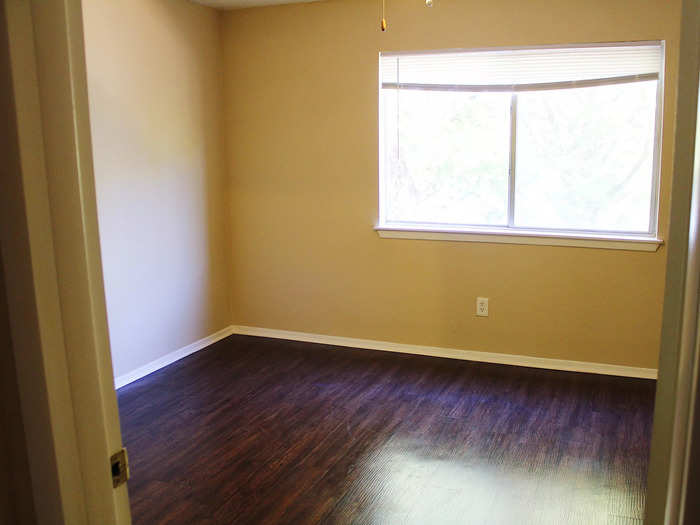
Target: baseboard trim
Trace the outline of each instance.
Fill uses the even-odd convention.
[[[420,355],[491,363],[556,370],[650,379],[657,379],[657,370],[653,369],[610,364],[556,359],[448,348],[344,337],[237,325],[231,327],[233,334],[255,336],[340,346]]]
[[[657,369],[608,364],[556,359],[497,353],[410,344],[291,331],[238,325],[231,325],[209,336],[205,337],[121,376],[115,377],[115,388],[119,389],[233,334],[265,337],[330,345],[446,358],[536,368],[650,379],[657,379]]]
[[[115,378],[115,388],[118,389],[148,375],[204,348],[234,333],[235,326],[228,326],[228,327],[179,349],[169,353],[158,359],[150,362],[128,373]]]

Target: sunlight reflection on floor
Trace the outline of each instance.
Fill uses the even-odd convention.
[[[396,438],[361,463],[362,472],[346,496],[346,504],[358,514],[353,523],[392,524],[487,524],[491,523],[536,524],[624,524],[641,523],[643,505],[624,486],[625,480],[608,479],[607,472],[594,462],[583,464],[567,460],[566,454],[560,457],[556,466],[549,464],[519,464],[516,458],[504,458],[500,461],[482,457],[472,449],[456,450],[449,456],[437,457],[431,453],[429,445],[422,445],[419,440]],[[620,499],[632,499],[623,508],[630,512],[627,516],[609,514],[612,508],[621,509]],[[539,505],[529,504],[536,499]]]

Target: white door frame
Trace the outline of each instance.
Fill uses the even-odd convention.
[[[39,523],[128,525],[130,517],[126,485],[113,489],[109,457],[122,447],[109,344],[98,230],[88,106],[81,0],[3,0],[7,51],[4,65],[7,70],[3,103],[15,102],[8,112],[7,136],[8,172],[3,174],[1,247],[6,279],[12,338],[33,483],[33,495]]]
[[[683,0],[680,21],[681,31],[678,88],[670,223],[667,241],[668,245],[663,320],[649,473],[645,522],[651,525],[661,524],[674,525],[680,522],[686,463],[686,452],[690,428],[692,387],[696,358],[695,351],[697,338],[700,272],[700,191],[694,184],[695,133],[697,124],[698,78],[700,63],[700,0]]]

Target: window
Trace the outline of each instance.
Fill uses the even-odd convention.
[[[380,219],[376,229],[386,232],[397,231],[464,233],[655,241],[657,230],[660,110],[662,94],[663,43],[599,44],[574,47],[380,54]]]

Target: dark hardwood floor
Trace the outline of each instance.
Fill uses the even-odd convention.
[[[135,525],[172,524],[347,524],[623,524],[642,524],[654,389],[653,381],[538,370],[239,336],[233,336],[118,391],[123,436],[131,459],[130,497]]]

